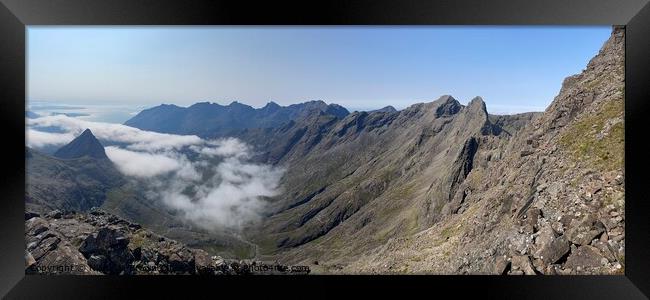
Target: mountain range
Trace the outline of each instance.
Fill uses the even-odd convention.
[[[327,104],[322,101],[311,101],[303,103],[290,105],[285,107],[272,102],[259,109],[237,102],[233,102],[227,106],[206,102],[197,103],[189,107],[181,107],[174,105],[162,105],[144,110],[124,123],[126,125],[145,130],[167,133],[182,134],[192,134],[207,138],[231,136],[243,129],[262,128],[271,128],[279,126],[289,121],[305,117],[313,113],[323,113],[341,118],[349,114],[348,110],[341,106],[334,104]]]
[[[163,235],[215,255],[310,266],[315,273],[373,274],[380,273],[490,274],[623,274],[625,265],[625,228],[623,155],[624,143],[624,28],[614,27],[611,37],[581,73],[566,78],[559,93],[545,111],[510,115],[490,115],[482,97],[476,97],[464,105],[448,94],[428,103],[418,103],[399,111],[391,107],[369,112],[351,112],[338,105],[315,101],[283,107],[272,102],[258,109],[236,102],[226,106],[204,102],[186,108],[167,104],[144,110],[124,124],[155,132],[197,135],[204,138],[236,137],[255,147],[254,161],[287,168],[280,182],[284,192],[267,200],[270,206],[262,221],[239,232],[224,231],[210,232],[188,226],[139,192],[137,185],[126,181],[114,168],[89,130],[51,156],[27,149],[28,173],[28,209],[74,209],[84,212],[94,206]],[[80,195],[80,191],[94,191],[92,195]]]

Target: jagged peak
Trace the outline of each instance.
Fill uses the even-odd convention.
[[[273,101],[270,101],[263,107],[268,108],[272,108],[270,107],[276,108],[281,107],[280,105]]]
[[[92,132],[88,127],[87,129],[85,129],[79,137],[90,137],[95,138],[95,137]]]
[[[457,101],[453,96],[449,95],[443,95],[438,99],[435,101],[446,102],[452,102]]]
[[[485,103],[481,96],[477,96],[471,99],[468,104],[464,108],[464,114],[471,119],[480,120],[482,123],[480,130],[481,135],[500,135],[503,131],[501,127],[491,122],[489,115],[487,111]]]
[[[480,105],[485,106],[485,103],[482,97],[478,96],[476,96],[469,101],[468,106],[476,105]]]
[[[470,101],[467,106],[469,110],[479,110],[484,113],[487,117],[488,114],[484,100],[480,96],[476,96],[471,100]]]
[[[438,104],[436,108],[435,114],[437,118],[445,116],[450,116],[455,114],[459,112],[462,106],[457,100],[450,95],[443,95],[437,100],[432,103]]]
[[[58,150],[54,153],[55,157],[66,159],[72,159],[86,156],[101,159],[108,159],[103,146],[96,137],[95,137],[90,129],[85,129],[81,134],[69,143]]]

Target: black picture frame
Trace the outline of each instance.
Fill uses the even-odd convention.
[[[133,296],[131,289],[137,289],[149,296],[157,295],[186,297],[197,292],[207,292],[210,297],[230,293],[248,296],[255,294],[262,296],[343,296],[353,291],[385,295],[389,292],[416,296],[411,288],[419,288],[425,297],[475,296],[492,298],[595,299],[646,299],[650,293],[649,257],[646,250],[650,236],[650,223],[646,217],[650,212],[650,204],[645,198],[645,168],[649,166],[644,141],[648,122],[645,118],[650,97],[650,7],[647,0],[610,1],[606,0],[556,0],[536,1],[506,0],[406,1],[370,0],[281,2],[277,1],[242,1],[54,0],[0,0],[0,74],[1,127],[7,140],[3,146],[4,160],[0,209],[0,294],[10,298],[97,298]],[[626,276],[537,276],[531,277],[473,276],[270,276],[236,277],[141,276],[129,277],[97,276],[26,276],[24,269],[24,206],[25,166],[23,161],[25,138],[25,91],[26,25],[178,25],[214,25],[425,25],[443,24],[494,25],[626,25],[625,108]]]

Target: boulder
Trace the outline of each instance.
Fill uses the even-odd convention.
[[[526,213],[522,222],[523,228],[523,232],[530,234],[534,233],[537,227],[537,223],[541,214],[541,210],[538,208],[531,208],[526,211]]]
[[[169,273],[178,274],[191,274],[195,272],[195,262],[193,253],[187,248],[180,245],[182,244],[172,243],[160,243],[161,248],[158,250],[160,255],[162,259],[166,261],[169,267]]]
[[[37,261],[45,255],[51,251],[56,249],[61,240],[61,239],[54,235],[50,235],[40,240],[31,252],[33,256]]]
[[[49,224],[45,219],[38,217],[34,217],[26,221],[26,226],[25,230],[27,235],[30,236],[36,236],[48,230],[49,228]]]
[[[108,269],[108,265],[109,263],[107,258],[103,255],[98,255],[92,254],[87,260],[88,264],[92,269],[99,270],[104,270]]]
[[[131,264],[135,259],[132,253],[128,248],[129,239],[114,228],[102,227],[96,234],[90,235],[84,240],[78,250],[90,261],[91,259],[90,267],[103,273],[112,274],[130,274],[133,272]]]
[[[532,264],[536,271],[542,274],[546,274],[547,270],[547,264],[543,261],[540,259],[533,259],[532,262]]]
[[[536,236],[534,245],[536,250],[535,253],[539,252],[542,249],[548,245],[552,244],[551,243],[557,236],[556,232],[553,230],[551,226],[547,223],[540,229],[537,236]]]
[[[565,214],[560,217],[559,222],[564,226],[562,227],[567,228],[571,223],[575,217],[573,215],[569,214]]]
[[[523,255],[525,256],[513,256],[511,260],[512,268],[514,270],[521,270],[524,274],[529,275],[536,275],[536,274],[531,263],[529,256]]]
[[[564,236],[561,236],[556,238],[546,247],[540,252],[540,258],[545,262],[550,264],[558,262],[563,257],[569,252],[570,248],[570,244]]]
[[[615,253],[607,242],[603,241],[598,241],[593,244],[593,246],[597,248],[604,257],[608,259],[609,262],[615,262],[617,259]]]
[[[558,222],[552,222],[551,225],[552,229],[558,234],[563,234],[564,232],[564,226],[561,222],[557,221]]]
[[[578,247],[576,251],[571,253],[567,259],[565,267],[570,268],[577,268],[579,267],[584,270],[584,268],[595,268],[603,266],[607,261],[607,260],[600,252],[597,248],[587,245]]]
[[[503,256],[497,256],[495,260],[495,263],[493,273],[495,275],[502,275],[506,274],[510,266],[510,261],[509,261]]]
[[[534,257],[538,258],[547,264],[554,264],[568,253],[570,249],[570,244],[564,236],[557,236],[557,235],[550,225],[546,225],[540,230],[539,234],[535,240],[535,246]]]
[[[135,270],[134,269],[132,264],[135,259],[131,251],[129,251],[127,247],[120,248],[114,249],[108,253],[108,261],[109,263],[107,272],[103,273],[114,274],[118,274],[122,275],[127,274],[133,274]]]
[[[570,224],[565,234],[568,240],[577,245],[588,245],[596,238],[605,231],[605,227],[603,223],[597,220],[590,215],[588,215],[579,220],[574,219]]]
[[[110,249],[117,249],[126,247],[129,243],[129,239],[114,229],[103,227],[94,235],[90,235],[84,240],[79,249],[79,251],[85,255],[89,256],[94,253],[110,251]]]
[[[195,269],[195,273],[201,275],[207,275],[214,274],[216,268],[213,261],[211,257],[205,250],[196,249],[192,251],[194,255]]]

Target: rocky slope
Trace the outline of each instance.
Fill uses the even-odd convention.
[[[490,121],[483,100],[477,97],[465,107],[451,96],[444,96],[434,102],[415,105],[399,112],[354,113],[337,122],[312,122],[307,125],[296,123],[288,130],[281,129],[279,135],[296,136],[287,132],[304,132],[297,141],[288,140],[292,147],[278,147],[290,150],[285,153],[269,156],[289,168],[284,179],[285,193],[275,203],[276,213],[268,218],[254,237],[262,247],[263,253],[272,254],[288,248],[293,259],[326,258],[338,255],[327,248],[336,248],[339,253],[349,250],[357,254],[382,244],[390,237],[411,234],[430,226],[445,215],[460,208],[462,204],[461,185],[479,159],[489,156],[496,146],[508,140],[510,135]],[[350,248],[342,246],[349,239],[356,241]]]
[[[116,216],[100,210],[93,210],[89,213],[62,212],[55,210],[43,215],[27,211],[25,215],[26,245],[26,273],[56,275],[64,274],[81,275],[163,275],[167,274],[216,275],[279,274],[309,274],[309,269],[275,264],[265,264],[255,261],[232,260],[210,255],[204,250],[190,248],[176,241],[158,235],[142,228],[139,224],[126,221]]]
[[[317,261],[321,262],[318,266],[312,265],[314,269],[329,272],[329,268],[348,264],[396,238],[410,236],[433,226],[448,216],[468,209],[467,196],[481,183],[483,170],[492,165],[498,165],[504,156],[503,149],[513,137],[512,133],[523,126],[519,123],[536,115],[500,117],[499,123],[509,126],[507,130],[493,121],[480,97],[474,98],[466,107],[450,96],[444,96],[434,102],[418,104],[399,112],[353,113],[341,121],[298,122],[278,131],[278,137],[272,140],[277,144],[284,137],[299,137],[294,140],[286,139],[287,147],[265,146],[260,149],[270,149],[269,159],[288,167],[284,181],[285,193],[275,200],[275,212],[264,221],[260,228],[251,228],[249,237],[258,244],[262,259],[278,259],[283,262],[308,264]]]
[[[623,152],[624,142],[623,112],[624,94],[624,29],[615,27],[610,38],[582,73],[566,79],[560,92],[548,109],[520,130],[506,147],[502,162],[483,169],[480,183],[472,188],[466,197],[467,209],[453,214],[425,230],[409,237],[396,238],[344,265],[333,264],[332,269],[347,273],[372,273],[401,272],[460,274],[622,274],[625,266],[625,229]]]

